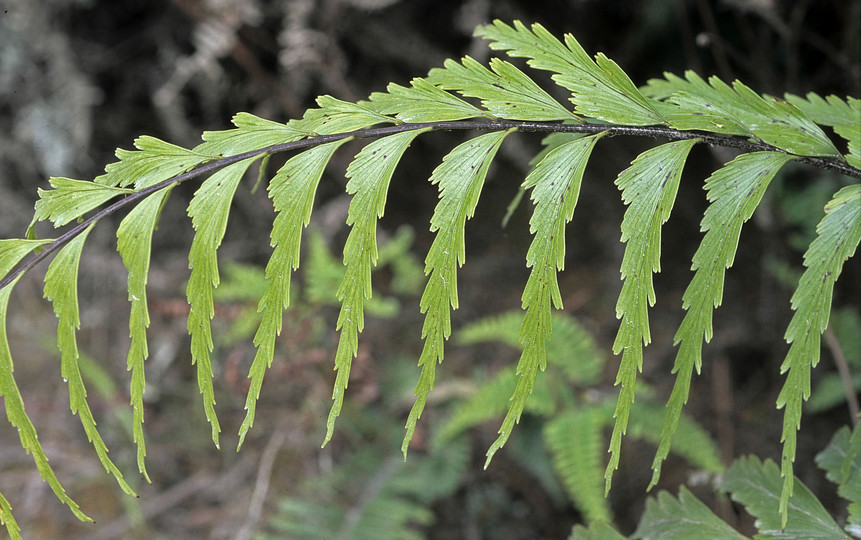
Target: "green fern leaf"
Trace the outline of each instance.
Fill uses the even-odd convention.
[[[345,139],[317,146],[296,155],[286,162],[270,181],[268,190],[277,214],[274,220],[270,243],[274,249],[265,270],[266,288],[258,304],[261,320],[253,342],[257,349],[248,376],[251,381],[245,404],[246,416],[240,428],[238,448],[240,448],[248,431],[252,426],[265,372],[274,360],[275,340],[281,331],[283,310],[289,306],[292,271],[298,268],[303,227],[309,223],[317,188],[323,173],[335,150],[350,139]]]
[[[811,92],[807,94],[805,99],[789,94],[785,95],[786,100],[800,109],[817,123],[832,126],[837,134],[847,140],[848,153],[845,157],[847,162],[853,167],[861,168],[861,100],[849,96],[845,101],[833,95],[829,95],[825,99]]]
[[[96,424],[86,398],[87,394],[78,364],[78,349],[75,335],[80,326],[77,281],[81,252],[85,241],[95,222],[83,232],[67,244],[58,254],[50,264],[45,277],[44,296],[53,303],[55,313],[58,319],[57,340],[58,348],[61,354],[61,374],[69,386],[70,408],[73,414],[78,414],[88,439],[92,444],[105,470],[114,476],[123,491],[128,494],[137,496],[124,480],[120,471],[108,457],[108,449],[96,428]]]
[[[364,147],[348,167],[346,175],[350,179],[347,185],[347,192],[353,195],[348,212],[347,224],[352,228],[345,244],[343,260],[346,270],[337,292],[341,307],[336,329],[341,331],[335,361],[336,379],[332,398],[334,402],[329,414],[324,445],[332,438],[335,421],[342,407],[344,393],[348,384],[351,363],[358,351],[358,334],[364,328],[364,303],[372,296],[371,277],[372,267],[376,265],[378,256],[376,237],[377,220],[384,215],[386,198],[391,178],[401,157],[417,135],[424,133],[427,129],[410,131],[382,138]]]
[[[700,226],[705,235],[693,258],[694,277],[683,295],[683,307],[687,312],[673,341],[679,348],[673,369],[677,379],[667,405],[667,416],[661,436],[661,442],[653,463],[653,474],[650,487],[655,485],[660,475],[661,463],[667,456],[683,405],[687,402],[693,369],[700,373],[702,358],[702,343],[711,341],[713,310],[722,303],[725,270],[732,265],[743,223],[751,217],[770,181],[783,165],[793,158],[786,154],[767,152],[757,152],[741,155],[711,175],[705,185],[710,203]]]
[[[147,331],[150,322],[146,297],[146,288],[151,252],[152,237],[161,211],[172,188],[168,187],[147,197],[128,213],[117,229],[117,247],[128,272],[128,293],[130,304],[129,333],[131,341],[127,358],[127,369],[131,371],[130,390],[130,403],[133,414],[133,439],[137,448],[137,462],[139,472],[149,481],[145,466],[146,445],[143,431],[144,413],[143,397],[145,389],[145,379],[144,362],[148,356]]]
[[[7,499],[0,492],[0,525],[4,525],[6,528],[11,540],[22,540],[20,533],[21,530],[12,513],[12,508]]]
[[[810,245],[804,257],[806,269],[792,298],[792,308],[795,312],[784,337],[791,346],[781,367],[781,373],[789,373],[777,401],[778,408],[785,408],[782,437],[783,449],[781,473],[785,482],[781,500],[781,513],[785,518],[788,501],[793,491],[793,476],[792,469],[796,448],[796,432],[800,427],[803,401],[810,397],[810,372],[818,363],[820,351],[820,339],[828,324],[834,284],[842,271],[843,263],[854,254],[861,239],[861,183],[842,188],[825,207],[825,215],[817,227],[817,237]]]
[[[370,100],[381,114],[394,114],[401,122],[449,121],[480,117],[490,118],[490,115],[467,102],[435,86],[425,79],[417,78],[412,80],[409,88],[392,83],[387,88],[387,93],[371,93]]]
[[[57,227],[62,226],[80,217],[115,197],[132,193],[132,190],[101,185],[91,182],[59,177],[52,177],[49,182],[54,189],[50,190],[37,189],[40,198],[35,204],[35,211],[33,219],[30,224],[30,231],[37,221],[50,220]]]
[[[861,453],[853,448],[853,438],[857,438],[861,431],[856,426],[852,432],[846,425],[836,432],[826,449],[819,453],[815,458],[818,466],[826,471],[826,478],[838,485],[838,494],[850,502],[847,530],[857,537],[861,531]]]
[[[95,178],[93,182],[106,186],[128,187],[133,183],[138,190],[153,185],[189,170],[218,156],[186,149],[149,136],[141,136],[133,142],[138,151],[131,151],[120,149],[116,150],[116,156],[120,161],[108,165],[105,169],[106,173]]]
[[[610,449],[611,456],[605,472],[605,490],[609,491],[612,475],[618,466],[621,438],[626,430],[630,409],[634,401],[637,373],[642,371],[643,347],[651,342],[647,309],[656,303],[652,274],[660,271],[661,226],[668,220],[676,195],[682,170],[689,153],[697,139],[669,143],[644,152],[633,161],[631,166],[620,174],[616,183],[622,191],[622,200],[628,207],[621,226],[623,242],[627,244],[621,267],[622,278],[624,282],[616,307],[616,317],[622,320],[612,349],[615,354],[623,354],[615,384],[621,388],[614,416],[616,420],[611,438]]]
[[[730,87],[715,76],[711,77],[708,84],[692,71],[686,71],[685,79],[666,73],[666,80],[651,80],[644,90],[647,95],[658,98],[667,97],[666,103],[675,105],[677,109],[663,109],[672,127],[679,129],[699,129],[721,133],[741,135],[750,134],[768,144],[798,155],[840,157],[839,153],[831,141],[818,125],[794,105],[768,96],[761,96],[737,80]]]
[[[759,531],[757,538],[775,538],[836,539],[849,538],[832,518],[813,493],[799,481],[791,497],[784,513],[778,511],[778,502],[781,498],[781,473],[776,464],[770,460],[763,462],[754,456],[738,458],[724,476],[720,491],[729,493],[734,501],[741,503],[756,518]]]
[[[527,177],[523,185],[525,189],[532,189],[532,197],[535,207],[530,223],[530,232],[535,235],[527,254],[527,267],[532,268],[521,299],[522,306],[526,313],[520,332],[523,351],[517,366],[518,383],[512,396],[510,408],[499,430],[499,436],[487,451],[486,468],[496,451],[504,445],[519,419],[527,399],[531,393],[539,369],[543,371],[546,366],[546,342],[551,338],[551,306],[561,309],[562,303],[556,273],[564,268],[565,252],[565,225],[571,220],[579,195],[582,177],[592,149],[603,133],[576,139],[551,150]]]
[[[436,68],[431,70],[426,80],[430,83],[446,90],[454,90],[465,96],[480,98],[483,107],[496,116],[502,118],[529,121],[572,120],[583,121],[560,104],[515,66],[497,58],[491,59],[490,64],[492,71],[468,56],[462,59],[462,63],[458,63],[453,60],[447,60],[442,69]]]
[[[632,538],[643,539],[659,538],[669,540],[699,540],[705,538],[713,540],[743,540],[747,538],[736,531],[728,524],[716,515],[683,485],[680,489],[678,499],[665,491],[658,492],[657,499],[651,498],[646,502],[646,509]]]
[[[602,490],[602,479],[600,475],[602,423],[599,415],[603,412],[598,409],[585,409],[567,412],[557,416],[547,423],[544,428],[544,438],[551,453],[554,466],[569,496],[584,517],[587,524],[602,521],[610,522],[612,518],[609,507]]]
[[[216,172],[201,185],[188,206],[188,213],[196,232],[189,253],[189,267],[191,271],[186,293],[190,308],[187,327],[191,337],[192,360],[197,366],[197,377],[207,419],[211,424],[213,441],[218,448],[220,428],[214,408],[215,403],[212,382],[213,373],[209,354],[213,348],[210,322],[214,314],[213,297],[213,288],[217,287],[219,282],[217,251],[225,232],[230,207],[236,187],[247,169],[260,156],[256,156],[230,165]]]
[[[302,120],[294,120],[289,123],[289,127],[309,135],[321,135],[347,132],[365,128],[382,123],[395,123],[393,119],[378,112],[376,104],[367,102],[351,103],[339,100],[330,96],[323,96],[316,98],[319,108],[307,110]]]
[[[34,427],[26,412],[22,398],[13,374],[14,368],[6,330],[6,320],[8,304],[12,289],[20,277],[0,289],[0,397],[3,397],[7,418],[12,426],[17,429],[22,447],[28,453],[32,454],[36,466],[42,478],[47,481],[58,500],[67,505],[76,517],[83,521],[92,521],[67,494],[49,464]],[[28,253],[46,242],[37,240],[0,240],[0,270],[4,275]],[[14,530],[17,526],[11,516],[9,503],[4,499],[0,504],[7,530]]]
[[[662,113],[672,127],[683,130],[700,130],[731,135],[753,135],[750,131],[736,115],[740,114],[732,88],[716,77],[709,78],[708,83],[693,71],[686,71],[683,79],[671,73],[664,73],[665,79],[652,79],[642,89],[644,94],[654,99],[661,100],[664,107]]]
[[[401,449],[405,456],[417,422],[423,410],[429,393],[433,387],[435,375],[435,365],[443,359],[444,342],[451,334],[450,309],[458,309],[457,284],[457,269],[465,260],[464,230],[466,220],[472,217],[491,162],[503,141],[512,130],[478,136],[461,144],[444,157],[442,163],[432,172],[430,183],[437,184],[440,192],[440,200],[431,219],[431,231],[437,233],[425,261],[425,273],[429,278],[420,302],[420,311],[426,315],[422,333],[424,344],[418,364],[422,371],[414,392],[417,397],[406,423],[406,433]]]
[[[202,138],[205,141],[193,149],[193,153],[212,156],[229,156],[257,150],[276,144],[300,140],[309,134],[304,131],[296,129],[292,126],[263,119],[245,112],[234,115],[232,122],[237,128],[223,131],[205,131]],[[164,177],[164,179],[170,178],[172,174]]]
[[[564,45],[539,24],[533,24],[530,30],[519,21],[514,21],[514,28],[496,19],[493,24],[476,28],[475,35],[491,40],[490,48],[497,50],[505,50],[511,57],[526,57],[530,66],[555,72],[552,78],[558,84],[572,91],[571,101],[575,104],[575,111],[585,116],[623,125],[651,125],[665,123],[650,100],[643,95],[616,63],[599,52],[594,62],[570,34],[566,34]]]

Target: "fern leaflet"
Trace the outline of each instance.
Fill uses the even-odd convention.
[[[861,239],[861,183],[841,189],[825,207],[825,215],[817,227],[817,237],[810,245],[804,257],[806,269],[792,298],[792,308],[795,312],[784,337],[791,346],[781,368],[781,373],[787,373],[787,379],[777,401],[778,408],[785,408],[782,438],[783,446],[781,474],[785,480],[780,502],[781,514],[785,522],[789,500],[793,491],[793,481],[792,464],[794,460],[796,447],[796,433],[800,426],[803,401],[810,397],[810,372],[818,363],[820,351],[820,337],[828,325],[833,287],[842,270],[843,263],[853,255]]]
[[[466,220],[472,217],[491,162],[502,142],[512,130],[478,136],[463,143],[450,152],[433,172],[430,179],[431,183],[437,184],[440,192],[440,200],[431,219],[431,231],[437,233],[425,260],[425,273],[428,277],[427,284],[420,300],[420,310],[426,316],[421,334],[424,344],[418,364],[422,369],[420,377],[414,392],[417,398],[410,412],[406,425],[406,432],[401,449],[405,457],[418,420],[422,413],[429,393],[433,387],[435,376],[435,365],[443,359],[444,342],[451,334],[450,309],[458,308],[457,283],[457,267],[465,262],[464,228]]]

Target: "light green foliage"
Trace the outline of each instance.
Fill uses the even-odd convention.
[[[142,136],[135,140],[134,144],[138,151],[131,151],[118,149],[116,155],[120,160],[105,167],[106,173],[94,179],[95,183],[110,186],[128,187],[133,184],[136,189],[146,188],[185,172],[217,156],[183,148],[149,136]]]
[[[571,220],[579,195],[582,178],[590,154],[601,134],[569,141],[550,151],[525,180],[523,187],[532,190],[532,197],[535,207],[530,224],[530,232],[535,236],[527,253],[527,266],[532,269],[521,299],[522,306],[526,313],[520,331],[520,341],[523,346],[523,351],[517,366],[518,383],[511,398],[511,405],[498,432],[499,436],[487,451],[486,469],[496,451],[504,445],[519,419],[528,398],[532,391],[538,371],[546,368],[546,343],[552,336],[551,307],[562,309],[562,301],[557,280],[557,271],[564,269],[565,253],[565,225]]]
[[[294,156],[281,167],[269,184],[269,195],[278,214],[274,220],[270,243],[274,249],[265,271],[267,285],[258,307],[261,317],[260,324],[253,340],[257,350],[249,372],[251,382],[245,405],[247,413],[239,432],[239,448],[253,423],[256,406],[266,369],[271,366],[274,355],[275,339],[281,332],[283,310],[290,304],[290,288],[292,271],[298,268],[302,231],[309,222],[317,187],[326,165],[336,149],[347,139],[317,146]]]
[[[800,427],[803,401],[810,397],[810,372],[817,364],[819,359],[821,334],[828,324],[833,287],[841,272],[844,262],[853,255],[861,239],[861,183],[842,188],[825,207],[825,215],[817,227],[817,237],[811,244],[804,257],[806,269],[792,298],[792,308],[796,312],[787,329],[785,337],[790,349],[781,367],[781,373],[787,373],[787,379],[777,401],[778,408],[785,408],[782,438],[783,448],[781,472],[785,481],[781,502],[781,514],[787,516],[786,511],[793,488],[792,464],[795,458],[797,431]]]
[[[616,183],[622,191],[622,200],[628,207],[621,226],[623,242],[627,244],[620,271],[624,282],[617,304],[616,316],[622,320],[612,349],[615,354],[623,354],[615,384],[621,388],[617,408],[614,414],[616,421],[610,443],[611,456],[605,472],[605,492],[609,490],[613,472],[618,467],[621,439],[627,429],[629,410],[635,399],[636,377],[643,367],[643,347],[651,342],[647,308],[656,302],[652,278],[652,273],[660,271],[661,227],[669,218],[678,188],[681,173],[689,151],[697,140],[690,140],[665,144],[643,153],[617,178]]]
[[[672,74],[665,74],[666,80],[652,79],[644,89],[645,94],[660,99],[666,99],[662,103],[663,111],[672,127],[687,130],[694,129],[736,135],[749,135],[790,153],[813,156],[841,156],[834,145],[814,120],[792,104],[766,96],[760,96],[739,81],[734,81],[731,87],[716,77],[709,78],[708,83],[692,71],[687,71],[684,79]]]
[[[465,247],[464,236],[465,222],[473,215],[491,162],[503,140],[511,130],[478,136],[456,147],[431,174],[430,182],[439,186],[440,200],[431,219],[431,229],[436,235],[425,261],[425,273],[428,278],[426,287],[420,299],[420,309],[426,318],[421,332],[424,344],[418,364],[422,369],[420,377],[414,392],[417,398],[410,412],[406,425],[406,433],[401,449],[405,456],[417,422],[423,411],[428,395],[434,384],[436,363],[442,361],[444,353],[444,342],[451,334],[450,309],[458,308],[457,283],[457,267],[465,263]]]
[[[507,439],[524,411],[547,420],[546,437],[564,486],[594,521],[607,518],[598,494],[601,477],[581,476],[600,461],[593,453],[596,434],[615,420],[604,484],[609,487],[625,431],[661,442],[653,463],[653,486],[676,433],[685,440],[674,449],[706,471],[721,469],[704,432],[681,417],[693,374],[701,370],[703,343],[711,340],[713,311],[722,303],[725,271],[733,264],[741,230],[781,167],[792,160],[861,179],[861,101],[852,97],[786,96],[786,101],[758,94],[739,81],[729,83],[688,72],[682,77],[670,74],[639,89],[616,63],[600,53],[591,57],[570,34],[561,41],[539,25],[495,23],[475,30],[496,49],[552,74],[553,81],[570,92],[574,110],[554,99],[524,72],[503,59],[449,61],[406,87],[394,84],[356,104],[323,95],[303,117],[281,124],[241,112],[233,118],[234,129],[203,133],[203,143],[189,150],[144,135],[135,141],[136,151],[118,150],[118,161],[92,182],[52,177],[52,190],[40,190],[27,240],[0,239],[0,387],[7,416],[57,496],[83,518],[48,466],[14,380],[5,324],[9,297],[21,274],[43,257],[59,252],[47,275],[46,290],[60,319],[58,337],[63,377],[69,379],[71,402],[104,465],[125,486],[96,432],[77,365],[77,305],[74,278],[86,233],[102,216],[132,206],[118,229],[118,250],[129,273],[130,395],[139,470],[144,474],[143,396],[148,322],[146,287],[153,231],[172,188],[198,175],[209,174],[187,207],[195,233],[189,252],[188,327],[198,383],[216,446],[220,430],[214,407],[212,338],[213,294],[220,281],[217,251],[224,236],[233,195],[249,166],[260,158],[258,182],[265,178],[267,158],[273,153],[301,149],[270,179],[267,190],[276,212],[270,242],[273,249],[259,296],[254,358],[239,445],[254,422],[255,407],[290,300],[290,275],[298,268],[302,234],[311,217],[318,184],[335,151],[347,141],[381,137],[365,146],[347,168],[350,233],[344,249],[344,270],[336,296],[340,306],[333,400],[325,438],[328,442],[343,401],[371,293],[371,270],[384,259],[376,241],[377,223],[384,211],[389,184],[402,155],[418,135],[435,129],[483,130],[448,153],[429,178],[441,194],[429,226],[436,237],[425,259],[426,284],[418,306],[424,317],[419,379],[401,450],[405,454],[434,384],[435,370],[451,332],[451,310],[458,307],[457,270],[465,261],[464,228],[477,205],[490,167],[505,138],[514,131],[561,132],[548,137],[521,189],[530,191],[535,207],[529,224],[533,240],[525,256],[529,275],[521,300],[525,315],[509,333],[523,350],[517,366],[502,371],[453,416],[446,437],[505,411],[499,437],[487,451],[488,461]],[[650,135],[670,140],[638,155],[616,181],[627,209],[620,229],[626,252],[620,266],[623,282],[615,313],[621,320],[613,350],[622,357],[617,376],[619,400],[588,400],[565,386],[597,383],[601,361],[579,349],[568,351],[584,363],[561,362],[557,377],[538,377],[559,344],[581,339],[563,323],[552,341],[551,311],[563,303],[556,276],[565,262],[565,235],[593,147],[608,134]],[[649,309],[656,301],[651,277],[660,270],[661,228],[670,216],[683,167],[693,146],[701,142],[740,149],[742,154],[712,173],[705,183],[709,204],[700,226],[705,235],[692,260],[693,278],[683,296],[684,319],[676,333],[675,384],[658,438],[659,407],[633,407],[637,378],[650,340]],[[791,521],[794,499],[792,466],[803,401],[810,395],[810,373],[819,359],[820,336],[829,320],[834,282],[861,239],[861,188],[856,183],[833,194],[805,256],[806,269],[792,297],[793,318],[785,337],[791,348],[781,369],[788,377],[777,404],[785,409],[781,504],[772,509]],[[58,227],[82,221],[55,240],[35,240],[35,223],[45,219]],[[663,497],[654,508],[656,513],[700,508],[684,491],[677,502]],[[12,536],[19,535],[6,500],[0,496],[0,516]],[[579,532],[591,538],[619,537],[612,529],[597,527]],[[388,255],[390,264],[414,270],[413,258]],[[579,444],[586,458],[581,463],[566,452]],[[566,440],[571,431],[584,434],[581,441]],[[833,127],[836,145],[820,126]],[[392,284],[404,293],[416,284]]]
[[[806,99],[790,94],[785,95],[786,100],[797,107],[807,115],[811,120],[820,124],[833,127],[836,134],[847,140],[848,152],[845,156],[847,162],[853,167],[861,168],[861,98],[847,97],[845,101],[834,95],[829,95],[825,99],[812,92],[805,95]]]
[[[749,513],[756,517],[759,531],[757,538],[828,539],[849,538],[842,530],[808,488],[798,481],[787,505],[777,510],[784,491],[782,484],[781,473],[776,464],[770,460],[763,462],[752,456],[736,460],[723,479],[721,490],[730,494],[733,500],[745,505]]]
[[[510,56],[528,58],[527,63],[534,68],[554,71],[553,79],[556,83],[572,91],[571,101],[575,104],[575,110],[584,116],[608,122],[629,125],[651,125],[663,123],[662,117],[658,114],[652,101],[645,97],[616,63],[599,53],[594,62],[570,34],[566,35],[564,45],[540,25],[535,24],[529,29],[517,20],[513,27],[496,20],[492,25],[477,28],[476,34],[491,41],[490,48],[497,50],[506,50]]]
[[[229,210],[233,195],[245,171],[257,157],[252,157],[221,169],[203,183],[189,204],[188,213],[196,232],[189,254],[189,267],[191,271],[186,294],[190,308],[187,327],[191,337],[192,360],[197,366],[197,377],[207,418],[211,425],[213,442],[218,446],[220,429],[214,408],[215,401],[212,381],[213,376],[210,355],[213,348],[210,321],[214,315],[213,290],[219,283],[217,251],[226,230]]]
[[[447,90],[454,90],[468,97],[480,98],[482,106],[487,110],[497,116],[509,119],[541,121],[558,120],[578,120],[578,117],[562,106],[527,76],[512,64],[497,58],[490,59],[491,71],[475,60],[467,56],[459,63],[452,60],[446,60],[444,68],[433,68],[426,80],[437,87]]]
[[[132,193],[131,190],[105,186],[90,182],[59,177],[52,177],[49,182],[54,189],[48,190],[38,189],[40,199],[36,203],[34,217],[31,223],[30,228],[38,221],[49,220],[57,227],[65,225],[117,196]]]
[[[693,268],[696,272],[683,297],[683,308],[688,310],[673,340],[679,347],[673,369],[676,379],[668,404],[667,416],[662,433],[662,441],[653,462],[653,475],[650,486],[654,486],[659,479],[662,462],[668,454],[683,406],[687,402],[693,370],[699,373],[701,369],[703,343],[711,340],[713,334],[712,321],[713,312],[722,302],[725,271],[733,263],[742,226],[752,215],[770,181],[791,156],[772,152],[758,152],[741,155],[710,176],[706,181],[705,188],[708,193],[709,204],[701,224],[701,229],[706,235],[693,257]]]
[[[87,394],[78,364],[79,356],[76,337],[76,333],[80,326],[77,285],[79,264],[84,243],[94,224],[92,224],[80,235],[67,244],[58,254],[50,264],[45,277],[44,296],[53,303],[55,313],[58,319],[57,342],[61,357],[61,373],[64,381],[68,382],[70,407],[72,414],[79,414],[82,425],[100,460],[106,471],[113,475],[124,492],[131,495],[136,495],[124,480],[120,471],[108,456],[108,450],[96,428],[96,424],[86,398]]]
[[[330,440],[334,431],[334,424],[343,404],[343,397],[348,383],[351,361],[358,353],[358,334],[364,328],[364,303],[372,294],[371,271],[378,258],[376,231],[377,220],[384,215],[386,197],[391,178],[402,155],[416,136],[426,130],[416,130],[383,138],[368,145],[358,154],[347,170],[347,192],[353,195],[348,213],[347,223],[351,229],[344,248],[345,273],[337,292],[341,307],[336,329],[340,330],[340,337],[335,359],[336,379],[333,394],[334,402],[327,421],[327,430],[323,445]]]

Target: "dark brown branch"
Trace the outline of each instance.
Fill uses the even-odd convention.
[[[0,280],[0,290],[8,285],[77,236],[93,223],[130,205],[153,193],[173,184],[178,184],[250,157],[301,149],[347,138],[374,138],[418,129],[499,131],[513,128],[525,132],[550,133],[554,132],[587,133],[591,134],[605,132],[612,136],[620,135],[658,137],[673,140],[698,139],[709,145],[736,148],[745,151],[759,151],[786,152],[776,147],[737,136],[721,135],[692,131],[682,131],[666,127],[652,126],[616,126],[600,124],[570,124],[500,120],[463,120],[442,122],[404,123],[389,126],[369,128],[349,132],[326,135],[276,145],[214,160],[199,166],[192,170],[140,190],[117,201],[82,221],[49,244],[41,251],[18,265]],[[861,180],[861,171],[838,159],[806,156],[797,156],[796,161],[827,169]]]

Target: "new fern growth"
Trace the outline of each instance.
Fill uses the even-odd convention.
[[[56,253],[45,277],[45,296],[55,304],[63,377],[69,381],[71,411],[77,413],[105,468],[130,493],[97,432],[77,365],[77,269],[86,236],[103,216],[129,209],[117,231],[119,253],[128,270],[130,394],[140,472],[146,477],[142,398],[145,386],[148,317],[146,287],[153,231],[173,189],[189,180],[207,175],[187,207],[196,233],[189,252],[188,328],[199,387],[215,444],[220,443],[211,368],[213,292],[219,283],[218,249],[226,229],[233,194],[250,165],[279,152],[297,151],[268,181],[268,194],[277,213],[271,231],[272,254],[265,271],[266,289],[259,301],[260,323],[253,342],[258,349],[248,375],[251,380],[239,445],[253,424],[256,404],[290,298],[291,273],[300,265],[300,246],[324,167],[346,141],[373,138],[347,167],[350,232],[344,250],[345,273],[338,289],[340,338],[335,360],[336,378],[324,445],[330,439],[343,402],[371,288],[371,270],[377,262],[376,222],[383,216],[390,179],[400,159],[415,138],[433,130],[485,132],[454,148],[430,176],[441,197],[429,224],[436,237],[425,260],[426,286],[418,307],[424,315],[420,374],[402,448],[406,452],[430,392],[451,331],[451,310],[458,307],[457,271],[465,261],[464,229],[479,200],[488,171],[503,141],[516,132],[557,133],[523,184],[535,205],[529,227],[534,238],[525,258],[530,272],[522,297],[521,358],[516,369],[517,383],[497,439],[487,452],[488,462],[509,437],[546,362],[546,345],[552,334],[551,310],[563,307],[556,276],[565,261],[565,226],[572,216],[592,149],[611,135],[639,135],[668,140],[638,156],[616,181],[627,209],[621,227],[625,253],[620,267],[624,284],[615,310],[621,322],[613,350],[622,357],[616,381],[620,390],[604,485],[610,489],[650,336],[648,311],[655,301],[651,275],[660,270],[661,227],[670,215],[687,155],[696,144],[732,147],[742,152],[704,181],[709,204],[702,221],[703,240],[693,259],[694,277],[683,297],[684,319],[676,334],[675,382],[654,462],[654,485],[678,427],[694,370],[701,370],[703,343],[711,340],[713,311],[722,303],[724,274],[733,263],[740,234],[776,174],[791,160],[861,179],[861,99],[788,95],[783,99],[760,95],[738,81],[731,84],[687,72],[681,77],[669,74],[638,88],[617,64],[602,54],[590,57],[570,34],[560,41],[539,25],[496,23],[475,30],[493,48],[552,74],[552,81],[570,93],[570,104],[556,101],[516,65],[496,57],[486,66],[468,57],[459,62],[451,60],[405,87],[394,84],[364,101],[352,104],[324,95],[304,117],[281,124],[240,112],[231,130],[204,133],[201,145],[189,150],[146,136],[135,140],[136,151],[118,150],[118,160],[92,182],[52,177],[50,190],[40,190],[33,221],[50,220],[57,228],[80,222],[54,239],[37,239],[31,227],[26,238],[0,240],[0,388],[7,416],[57,496],[82,519],[87,519],[56,478],[28,417],[15,380],[5,326],[10,293],[24,272]],[[834,193],[804,258],[805,270],[791,301],[795,315],[785,335],[790,348],[780,371],[788,377],[776,405],[784,409],[782,483],[779,509],[784,523],[793,486],[793,463],[803,402],[810,394],[810,371],[818,363],[820,337],[828,322],[833,286],[861,239],[861,185],[856,183]],[[19,535],[9,502],[0,494],[0,517],[13,538]],[[821,127],[829,126],[839,139],[836,146]]]

